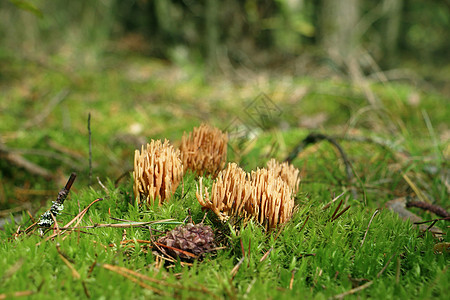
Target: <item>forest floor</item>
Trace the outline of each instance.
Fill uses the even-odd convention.
[[[449,208],[449,172],[450,138],[448,98],[433,89],[404,82],[370,81],[357,84],[339,76],[316,78],[236,70],[233,75],[210,77],[193,65],[175,66],[156,59],[111,56],[88,68],[55,59],[23,61],[2,57],[0,63],[3,70],[0,80],[0,216],[2,222],[0,254],[0,297],[28,295],[34,298],[116,297],[139,298],[289,298],[296,297],[321,299],[351,297],[445,299],[450,288],[448,220],[426,223],[420,228],[400,218],[399,214],[409,212],[426,221],[443,217],[417,207],[386,209],[391,204],[418,202],[424,206]],[[171,219],[151,226],[162,233],[182,223],[190,213],[195,224],[202,221],[203,213],[195,195],[198,178],[188,172],[172,198],[161,206],[140,207],[134,203],[132,175],[134,152],[151,139],[168,139],[177,147],[183,134],[202,123],[209,123],[229,133],[228,161],[237,163],[248,171],[261,167],[272,157],[280,161],[289,158],[301,173],[301,186],[296,198],[296,210],[292,219],[282,227],[269,232],[253,221],[238,229],[224,226],[209,212],[204,222],[213,227],[221,238],[217,252],[191,264],[161,260],[152,250],[149,231],[131,223]],[[27,234],[23,231],[48,209],[73,171],[77,177],[57,223],[62,227],[88,205],[93,204],[77,226],[83,227],[49,239],[50,233],[42,238],[36,231]],[[97,225],[123,224],[115,228]],[[213,180],[205,179],[209,188]]]

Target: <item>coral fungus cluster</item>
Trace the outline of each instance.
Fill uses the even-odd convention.
[[[299,170],[292,165],[287,162],[280,163],[275,160],[276,159],[271,159],[267,164],[267,169],[269,170],[273,170],[275,176],[278,176],[288,184],[294,194],[298,193],[299,185],[300,181]]]
[[[227,155],[227,150],[228,136],[217,128],[204,124],[193,129],[193,131],[188,134],[184,133],[182,139],[180,147],[182,162],[185,170],[189,169],[201,176],[204,173],[215,175],[224,167]]]
[[[180,157],[180,151],[174,149],[166,139],[163,144],[160,140],[153,141],[145,147],[143,145],[141,151],[135,150],[133,179],[134,177],[134,185],[133,187],[136,198],[139,204],[145,203],[152,204],[156,201],[160,204],[174,193],[182,178],[183,174],[183,166]]]
[[[252,218],[256,220],[268,229],[273,228],[277,225],[287,222],[292,216],[294,205],[294,195],[298,188],[299,179],[298,174],[298,170],[291,166],[271,162],[269,168],[253,171],[249,174],[244,171],[233,163],[228,164],[227,168],[219,173],[212,186],[211,195],[207,188],[202,186],[202,177],[200,180],[196,195],[198,202],[204,207],[210,209],[222,220],[226,220],[231,217],[241,217],[245,220]],[[289,180],[284,181],[283,176]]]
[[[159,140],[153,140],[139,151],[135,150],[134,171],[134,192],[138,203],[153,204],[156,200],[159,205],[168,199],[175,191],[181,180],[185,170],[190,169],[199,175],[206,174],[217,175],[210,190],[203,186],[203,178],[200,177],[196,195],[198,202],[205,208],[211,209],[222,221],[232,218],[253,219],[264,225],[268,230],[288,221],[292,217],[294,206],[294,196],[298,191],[300,179],[298,169],[287,163],[280,163],[273,159],[267,163],[267,168],[263,168],[247,173],[234,163],[229,163],[227,168],[223,169],[226,160],[227,136],[218,129],[203,124],[188,134],[183,135],[180,150],[174,149],[167,140],[163,143]]]
[[[152,204],[155,200],[160,204],[169,198],[175,191],[181,180],[185,170],[190,169],[199,175],[204,173],[215,175],[224,167],[226,159],[228,136],[217,128],[202,124],[200,127],[194,128],[191,133],[183,135],[180,150],[175,150],[166,139],[164,143],[159,140],[155,141],[153,140],[139,151],[135,150],[133,179],[134,177],[134,193],[138,203]]]

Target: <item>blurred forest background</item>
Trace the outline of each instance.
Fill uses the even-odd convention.
[[[56,56],[81,68],[103,60],[109,53],[130,51],[179,63],[192,63],[206,66],[209,71],[225,71],[231,68],[269,69],[273,71],[290,72],[295,75],[309,75],[330,76],[330,70],[355,77],[361,74],[376,77],[381,70],[389,80],[428,81],[441,91],[450,92],[447,82],[450,72],[449,60],[450,40],[450,2],[446,0],[421,1],[417,0],[392,0],[370,1],[355,0],[337,1],[284,0],[262,1],[254,0],[236,1],[148,0],[126,1],[111,0],[95,1],[84,0],[74,1],[35,1],[9,0],[0,3],[0,57],[4,63],[7,56],[37,61]]]
[[[329,128],[349,122],[351,127],[361,118],[362,128],[381,132],[394,141],[404,141],[405,127],[393,131],[391,126],[377,126],[388,119],[374,110],[372,124],[367,117],[360,118],[367,104],[375,107],[385,99],[394,99],[395,104],[389,104],[390,116],[398,117],[412,130],[409,137],[416,138],[428,132],[422,120],[427,116],[422,107],[434,118],[442,137],[448,134],[448,127],[442,125],[448,114],[448,99],[450,95],[450,0],[382,0],[378,1],[348,0],[267,0],[202,0],[71,1],[9,0],[0,2],[0,153],[10,161],[0,160],[0,208],[10,208],[19,198],[24,203],[33,198],[46,199],[61,187],[50,179],[58,178],[63,184],[72,170],[88,174],[88,159],[86,122],[88,113],[92,113],[94,133],[94,175],[116,178],[131,167],[134,149],[149,137],[179,139],[182,133],[203,121],[218,124],[225,128],[231,116],[242,108],[241,100],[250,101],[263,91],[285,112],[283,120],[273,125],[279,128]],[[46,169],[34,177],[14,164],[24,167],[23,157]],[[368,88],[369,84],[390,84],[387,88],[378,86],[377,96]],[[420,109],[414,110],[424,90],[425,99]],[[86,183],[80,175],[78,182]],[[297,105],[304,96],[308,99]],[[400,104],[406,98],[407,105]],[[417,142],[420,146],[429,144]]]

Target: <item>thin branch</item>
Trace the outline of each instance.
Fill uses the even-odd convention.
[[[78,271],[74,268],[72,264],[66,256],[60,249],[60,244],[58,243],[57,242],[56,247],[58,254],[63,261],[71,271],[72,272],[72,276],[76,279],[80,279],[81,277]]]
[[[437,205],[436,205],[422,201],[411,201],[406,203],[406,207],[417,207],[432,212],[437,215],[444,218],[445,219],[450,217],[450,213],[449,213],[443,208]]]
[[[173,247],[166,245],[165,245],[161,243],[155,242],[154,244],[159,246],[162,247],[167,248],[171,250],[185,255],[195,259],[199,257],[198,256],[190,252]]]
[[[437,221],[446,220],[450,220],[450,217],[444,217],[446,218],[441,218],[430,220],[419,222],[414,222],[414,224],[418,225],[432,222]]]
[[[230,275],[233,277],[230,279],[234,279],[235,276],[240,268],[240,267],[244,261],[245,260],[245,256],[243,256],[239,261],[233,268],[230,272]]]
[[[91,186],[92,180],[92,148],[91,131],[90,123],[91,119],[91,115],[89,111],[88,118],[88,123],[87,127],[89,136],[89,186]]]
[[[36,293],[36,291],[28,290],[24,290],[26,291],[19,291],[11,293],[6,294],[4,293],[0,294],[0,300],[7,299],[10,297],[19,297],[30,296]]]
[[[326,210],[327,209],[337,200],[343,195],[344,195],[345,191],[343,192],[339,195],[337,196],[331,201],[325,205],[322,209],[322,210]]]
[[[342,299],[346,296],[351,295],[367,288],[373,284],[373,281],[370,281],[362,285],[352,289],[348,291],[334,296],[332,299]]]
[[[291,279],[289,285],[289,289],[292,290],[293,286],[295,271],[296,270],[292,270],[291,273]]]
[[[331,220],[331,222],[335,221],[337,219],[342,215],[349,209],[351,205],[349,205],[346,207],[338,214]]]
[[[102,267],[106,269],[114,272],[136,283],[140,286],[144,288],[152,291],[157,294],[162,295],[166,294],[161,290],[160,290],[148,285],[134,277],[124,272],[123,270],[119,269],[115,266],[107,264],[103,264]]]
[[[60,229],[63,230],[60,234],[61,235],[65,233],[66,231],[65,227],[69,227],[70,226],[78,220],[77,224],[74,226],[76,227],[92,205],[98,202],[103,200],[102,198],[98,198],[92,202],[76,216],[68,223],[62,228]],[[57,236],[59,234],[52,234],[51,236],[47,237],[44,241],[44,242],[49,240]],[[38,246],[43,242],[40,242],[35,245]]]
[[[75,159],[77,160],[81,163],[83,163],[84,157],[81,153],[75,150],[68,147],[62,145],[52,140],[50,136],[45,136],[45,141],[50,148],[52,148],[58,152],[65,154],[71,158],[71,159]]]
[[[396,253],[392,254],[391,256],[384,267],[383,267],[377,275],[377,278],[379,278],[386,269],[390,263],[392,259],[395,255]]]
[[[98,176],[97,175],[97,180],[99,184],[105,191],[107,195],[109,195],[109,191],[107,187],[103,184]]]
[[[342,198],[339,203],[331,217],[330,220],[333,220],[335,216],[339,210],[343,202]]]
[[[52,98],[47,105],[41,112],[39,115],[37,115],[32,119],[25,123],[24,128],[24,129],[28,129],[37,125],[41,123],[44,119],[48,117],[54,108],[68,96],[70,91],[67,89],[63,89]]]
[[[155,221],[143,222],[134,222],[122,224],[97,224],[85,226],[76,226],[72,227],[66,226],[60,228],[60,230],[66,230],[85,229],[106,228],[124,228],[141,227],[145,227],[146,225],[162,223],[172,221],[175,219],[166,219],[164,220]]]
[[[57,160],[69,166],[74,169],[78,170],[82,168],[81,164],[77,163],[75,163],[73,158],[71,157],[67,157],[61,154],[54,151],[45,150],[41,149],[26,149],[8,148],[8,151],[17,154],[25,155],[40,156],[52,159],[53,160]]]
[[[434,220],[427,228],[421,235],[418,235],[421,237],[425,235],[425,233],[429,231],[437,222],[437,220]]]
[[[271,247],[261,258],[259,261],[259,262],[263,262],[269,255],[273,250],[273,247]]]
[[[38,176],[43,177],[48,180],[52,179],[53,177],[52,173],[48,170],[40,166],[29,161],[20,155],[7,148],[0,142],[0,157],[4,158],[14,165],[15,165],[26,170],[30,173]]]
[[[309,219],[310,215],[308,215],[303,224],[300,230],[299,229],[299,233],[302,231],[306,224]]]
[[[117,187],[119,182],[120,182],[120,180],[126,176],[131,172],[133,172],[133,170],[135,169],[131,168],[129,169],[124,172],[116,179],[114,183],[115,187]]]
[[[62,211],[64,207],[63,204],[68,195],[73,184],[76,178],[76,173],[72,173],[70,177],[65,186],[59,192],[57,198],[53,203],[50,209],[43,214],[38,221],[37,225],[43,227],[49,227],[56,222],[54,222],[55,217]],[[43,232],[41,228],[41,235],[43,235]]]
[[[307,137],[302,140],[291,152],[284,161],[291,163],[298,155],[303,149],[312,144],[320,142],[324,140],[327,141],[336,147],[341,156],[345,166],[346,175],[348,182],[352,182],[353,178],[353,172],[350,160],[348,158],[345,152],[336,139],[330,136],[320,133],[310,133]],[[352,190],[354,198],[356,198],[356,192],[353,188]]]
[[[379,211],[380,210],[376,209],[371,218],[369,222],[366,230],[362,241],[361,242],[361,247],[362,247],[365,241],[367,234],[369,230],[369,228],[375,216]]]

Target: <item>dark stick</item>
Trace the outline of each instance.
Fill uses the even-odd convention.
[[[333,219],[339,210],[343,202],[343,199],[341,199],[333,214],[330,219],[330,220],[334,220]]]
[[[92,180],[92,146],[91,133],[90,122],[91,118],[91,114],[89,112],[88,117],[88,125],[89,143],[89,186],[91,186]]]
[[[73,172],[70,177],[65,186],[59,192],[57,198],[53,203],[50,209],[43,214],[40,218],[37,224],[42,227],[49,227],[54,224],[54,220],[58,214],[62,211],[64,207],[63,204],[68,195],[73,184],[76,178],[76,173]],[[43,235],[44,231],[40,228],[40,234]]]
[[[56,203],[61,204],[63,204],[68,195],[69,192],[77,176],[75,172],[72,172],[69,179],[66,184],[64,188],[62,188],[58,194],[56,201]]]
[[[411,201],[406,203],[406,207],[416,207],[432,212],[441,217],[446,218],[450,217],[450,213],[449,213],[443,208],[439,206],[429,203],[421,201]]]
[[[335,221],[337,219],[350,208],[351,205],[349,205],[345,208],[332,219],[331,222]]]
[[[306,224],[309,219],[309,215],[308,215],[303,224],[299,232],[300,233],[302,231]]]
[[[413,223],[417,225],[424,224],[436,221],[446,220],[450,220],[450,217],[444,217],[446,218],[442,218],[430,220],[419,222],[415,222]]]
[[[351,182],[353,178],[353,174],[352,170],[351,163],[343,149],[340,145],[335,138],[319,133],[310,133],[307,137],[302,140],[291,152],[285,160],[287,162],[291,163],[297,156],[305,148],[311,144],[313,144],[326,140],[327,141],[337,148],[344,162],[346,175],[348,182]],[[352,190],[354,198],[356,198],[356,192],[353,188]]]
[[[437,220],[434,220],[427,228],[423,233],[419,235],[419,237],[423,237],[427,231],[428,232],[437,222]]]
[[[115,187],[117,187],[119,182],[120,182],[120,180],[129,174],[129,173],[134,171],[134,168],[131,168],[129,169],[123,173],[116,179],[114,183],[115,185]]]
[[[319,133],[310,133],[307,137],[300,142],[288,156],[284,161],[291,163],[300,152],[309,145],[317,143],[323,140],[326,140],[337,148],[344,162],[346,171],[347,179],[350,180],[354,177],[353,176],[351,168],[351,164],[346,154],[338,142],[332,137]]]

